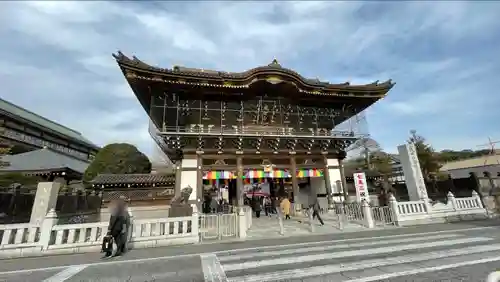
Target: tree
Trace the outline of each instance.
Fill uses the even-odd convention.
[[[439,156],[429,144],[427,144],[425,138],[417,134],[415,130],[413,130],[409,133],[411,134],[408,142],[414,144],[416,149],[417,154],[422,172],[425,179],[429,180],[431,175],[434,174],[434,175],[438,173],[441,166]]]
[[[467,159],[483,156],[489,155],[492,151],[489,149],[478,150],[476,151],[468,149],[468,150],[455,151],[453,150],[442,150],[442,151],[438,153],[440,162],[443,163]]]
[[[151,173],[151,163],[146,155],[141,152],[133,145],[125,143],[115,143],[104,146],[97,154],[84,173],[83,181],[88,182],[95,178],[99,174],[123,174],[146,173]]]
[[[390,155],[382,151],[378,151],[378,152],[373,153],[371,158],[371,162],[373,169],[380,173],[381,175],[388,176],[392,174],[392,161]]]

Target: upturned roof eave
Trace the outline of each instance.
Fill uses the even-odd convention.
[[[245,72],[231,73],[216,71],[176,71],[172,69],[154,67],[141,61],[134,56],[132,60],[120,52],[113,55],[125,76],[128,70],[139,72],[152,75],[171,77],[177,79],[195,79],[201,81],[206,81],[222,83],[227,82],[247,82],[258,75],[263,74],[271,74],[281,75],[284,77],[294,78],[306,87],[328,91],[345,91],[378,92],[383,96],[396,84],[390,80],[380,83],[377,81],[363,85],[350,85],[350,83],[333,84],[312,79],[307,79],[296,72],[285,68],[264,66],[255,68]]]

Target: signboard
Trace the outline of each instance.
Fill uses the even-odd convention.
[[[369,203],[369,197],[367,184],[366,177],[365,173],[354,173],[353,175],[355,187],[356,189],[356,197],[358,202],[363,202],[361,201],[365,200]]]
[[[416,181],[416,185],[419,193],[420,199],[427,199],[428,197],[427,191],[424,180],[419,161],[415,145],[411,143],[406,145],[408,149],[408,151],[410,162],[411,167],[414,174],[414,180]]]
[[[427,191],[424,180],[417,154],[417,152],[414,144],[411,143],[407,144],[398,146],[398,151],[401,164],[403,168],[404,176],[408,192],[409,200],[412,201],[416,201],[428,198]]]

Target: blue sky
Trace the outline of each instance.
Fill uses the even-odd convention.
[[[69,2],[0,2],[0,69],[1,97],[81,132],[99,145],[117,141],[133,143],[150,155],[154,154],[153,144],[148,134],[148,120],[110,54],[121,49],[126,55],[134,55],[151,64],[166,67],[176,65],[230,71],[241,71],[267,64],[276,57],[284,67],[294,69],[305,76],[333,82],[364,83],[392,78],[397,84],[388,96],[368,110],[367,116],[370,133],[388,151],[392,151],[407,138],[409,130],[414,129],[425,136],[436,149],[477,149],[477,145],[486,143],[489,136],[500,140],[500,97],[497,84],[500,77],[500,2],[429,1],[409,2],[242,2],[103,2],[91,1]]]

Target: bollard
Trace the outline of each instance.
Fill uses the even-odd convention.
[[[284,230],[283,215],[282,211],[279,209],[278,210],[278,220],[280,228],[280,235],[284,235]]]
[[[500,281],[500,271],[495,271],[497,272],[493,272],[489,274],[486,281],[489,282],[496,282]]]
[[[308,211],[309,222],[310,228],[310,232],[314,232],[313,215],[313,209],[311,206]]]

